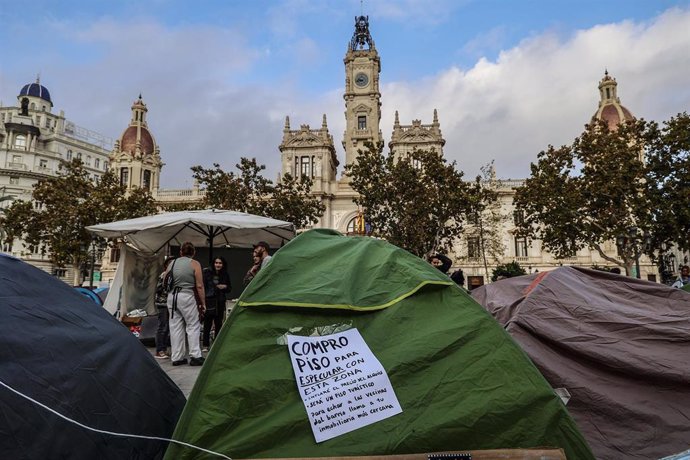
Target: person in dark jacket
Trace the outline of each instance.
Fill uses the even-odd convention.
[[[202,351],[208,351],[210,344],[210,334],[212,325],[215,329],[215,338],[219,334],[223,321],[225,313],[226,295],[231,289],[231,284],[227,269],[227,265],[223,256],[214,258],[212,267],[205,268],[203,273],[205,294],[206,296],[206,311],[204,317],[203,340],[203,347]]]
[[[170,264],[175,258],[167,258],[164,263],[162,272],[157,281],[155,300],[155,304],[158,309],[158,325],[156,335],[156,352],[155,357],[159,359],[165,359],[169,358],[167,350],[170,345],[169,314],[167,306],[167,290],[165,289],[164,282],[165,275]]]
[[[443,273],[447,274],[452,264],[451,259],[446,256],[442,254],[435,254],[429,258],[429,262],[435,267]]]

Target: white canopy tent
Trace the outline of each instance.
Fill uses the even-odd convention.
[[[168,244],[180,245],[187,240],[198,247],[250,247],[258,241],[265,241],[272,247],[279,247],[296,235],[293,223],[235,211],[209,209],[205,210],[171,212],[86,227],[89,232],[104,238],[119,238],[139,252],[150,254],[156,254]]]
[[[160,271],[166,247],[170,244],[178,246],[188,241],[198,247],[212,247],[250,248],[259,241],[266,241],[271,248],[279,248],[296,235],[293,223],[235,211],[209,209],[205,210],[171,212],[86,227],[88,231],[102,238],[120,239],[124,243],[121,258],[114,279],[103,306],[116,317],[120,317],[135,309],[142,309],[154,315],[156,311],[153,301],[157,276]]]

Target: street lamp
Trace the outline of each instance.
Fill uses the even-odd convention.
[[[89,289],[93,290],[94,286],[94,281],[95,261],[96,257],[102,257],[102,251],[97,247],[97,243],[94,237],[89,244],[82,244],[82,249],[85,250],[90,258],[89,262],[90,266],[89,275]],[[86,276],[86,270],[84,270],[84,279]]]
[[[616,238],[616,245],[620,252],[632,252],[635,263],[636,277],[641,279],[639,260],[642,254],[648,251],[651,246],[651,236],[645,231],[643,234],[639,233],[638,228],[633,226],[627,229],[627,233],[619,234]]]

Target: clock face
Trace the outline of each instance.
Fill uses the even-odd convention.
[[[369,80],[367,75],[363,73],[358,73],[355,77],[355,84],[360,87],[364,87],[367,86]]]

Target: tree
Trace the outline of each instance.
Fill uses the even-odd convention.
[[[474,238],[487,279],[489,276],[489,263],[498,263],[502,258],[506,250],[502,237],[501,230],[506,218],[501,211],[501,205],[498,199],[498,194],[496,190],[497,182],[494,177],[493,161],[481,168],[481,174],[476,177],[471,189],[472,195],[479,197],[473,214],[469,216],[469,223],[464,232],[466,238]],[[470,256],[468,247],[468,257]]]
[[[617,258],[604,251],[603,245],[634,228],[646,232],[652,231],[652,202],[648,189],[651,178],[641,157],[648,133],[648,123],[643,120],[633,120],[620,125],[615,129],[609,129],[608,123],[594,120],[571,145],[558,148],[551,147],[539,153],[537,164],[531,164],[531,175],[517,191],[514,202],[518,210],[524,213],[524,220],[519,226],[520,234],[542,240],[543,247],[561,258],[574,256],[577,250],[587,247],[598,252],[603,259],[625,268],[630,273],[637,255],[633,245],[620,247]]]
[[[312,180],[304,175],[298,179],[286,174],[282,177],[282,181],[276,185],[261,175],[266,165],[259,165],[255,159],[241,158],[240,163],[235,166],[240,172],[224,172],[217,163],[210,170],[199,166],[192,167],[193,176],[205,191],[204,205],[208,207],[233,210],[270,217],[291,222],[299,229],[317,222],[325,209],[320,199],[311,195]]]
[[[189,201],[170,203],[159,203],[160,208],[165,212],[174,212],[196,210],[200,210],[205,208],[204,203],[196,200],[194,201]]]
[[[522,268],[518,262],[514,261],[506,264],[499,265],[492,271],[491,280],[492,282],[497,281],[500,277],[504,278],[508,278],[525,275],[526,271]]]
[[[650,178],[647,184],[647,190],[654,205],[653,210],[652,233],[654,237],[654,246],[660,248],[674,245],[684,251],[690,250],[690,116],[686,111],[663,123],[663,129],[655,123],[650,124],[646,139],[648,146],[647,162]]]
[[[363,208],[366,221],[372,233],[420,257],[427,257],[434,252],[447,252],[461,233],[469,214],[479,211],[482,198],[463,178],[463,173],[457,170],[454,162],[449,164],[443,157],[434,151],[414,151],[405,157],[399,158],[391,152],[383,155],[383,142],[375,146],[368,142],[364,151],[360,150],[356,162],[346,168],[352,188],[360,195],[353,201]]]
[[[135,189],[128,193],[125,187],[121,185],[113,172],[107,171],[98,182],[92,182],[80,159],[71,162],[63,162],[57,176],[39,180],[34,186],[32,197],[35,204],[23,201],[16,201],[6,210],[4,224],[12,238],[22,238],[31,251],[37,250],[50,256],[50,261],[59,267],[72,266],[74,274],[74,283],[79,284],[79,268],[88,262],[90,250],[104,250],[107,244],[105,240],[93,237],[85,228],[91,225],[152,214],[156,212],[155,202],[148,191]]]

